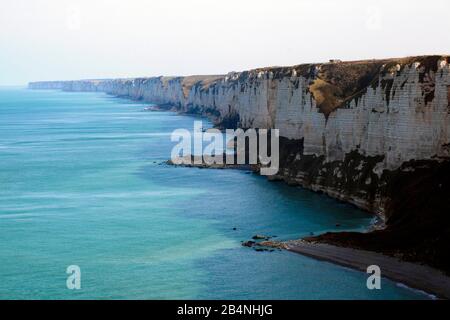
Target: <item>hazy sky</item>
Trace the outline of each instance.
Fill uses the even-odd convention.
[[[61,0],[0,0],[0,84],[25,84],[29,81],[92,78],[199,74],[217,74],[265,66],[327,61],[331,58],[346,60],[428,54],[450,54],[450,1],[446,0],[267,0]]]

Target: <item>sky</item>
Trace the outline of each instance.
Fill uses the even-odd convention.
[[[0,85],[24,85],[30,81],[133,77],[168,75],[217,74],[268,66],[278,66],[327,61],[331,59],[352,60],[431,54],[450,54],[450,18],[450,0],[230,0],[0,0]]]

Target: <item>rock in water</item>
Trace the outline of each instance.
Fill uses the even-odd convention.
[[[242,245],[242,246],[247,247],[252,247],[257,243],[253,241],[245,241],[247,242],[243,242]]]
[[[262,235],[256,235],[251,238],[254,240],[269,240],[271,237],[266,236]]]

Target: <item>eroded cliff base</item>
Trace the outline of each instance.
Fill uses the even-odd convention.
[[[315,237],[306,238],[307,241],[327,243],[339,246],[356,248],[384,253],[407,261],[424,263],[442,270],[450,275],[450,161],[446,159],[420,160],[413,160],[406,162],[396,170],[377,170],[384,157],[367,157],[355,151],[346,155],[344,161],[325,162],[324,158],[303,154],[303,141],[282,139],[280,146],[281,167],[278,176],[271,178],[282,180],[292,185],[298,185],[315,191],[322,192],[340,200],[351,203],[368,211],[378,213],[384,221],[382,229],[364,233],[351,232],[329,233]]]
[[[388,174],[390,183],[386,185],[384,193],[386,200],[386,228],[366,233],[349,232],[333,233],[328,233],[315,237],[306,238],[307,241],[326,243],[344,247],[349,247],[375,251],[399,258],[406,261],[424,263],[439,269],[450,275],[450,203],[449,199],[450,191],[450,162],[446,161],[441,163],[430,161],[413,161],[409,165],[414,171],[399,171]]]

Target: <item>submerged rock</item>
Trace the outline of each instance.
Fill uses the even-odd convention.
[[[147,106],[149,107],[145,107],[142,111],[161,111],[161,108],[158,106]]]
[[[247,242],[243,242],[242,245],[243,246],[248,247],[252,247],[257,243],[253,241],[245,241]]]
[[[254,240],[268,240],[272,238],[272,237],[261,235],[255,235],[251,238]]]

